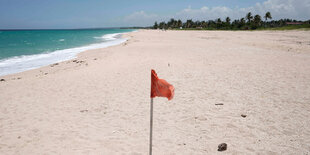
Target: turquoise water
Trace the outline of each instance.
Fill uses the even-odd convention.
[[[100,48],[118,44],[125,41],[125,40],[119,37],[120,33],[130,32],[134,30],[128,29],[82,29],[80,30],[29,30],[7,31],[0,31],[0,75],[4,75],[14,73],[31,69],[57,62],[66,60],[74,58],[76,54],[82,51],[89,49]]]

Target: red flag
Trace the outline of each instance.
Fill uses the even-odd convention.
[[[151,70],[151,98],[153,98],[157,96],[160,97],[167,97],[169,101],[170,100],[173,98],[174,94],[174,87],[163,79],[159,79],[155,71],[153,70]]]

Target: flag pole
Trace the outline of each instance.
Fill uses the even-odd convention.
[[[153,98],[151,98],[150,113],[150,137],[149,141],[150,139],[149,146],[149,155],[152,155],[152,135],[153,121]]]

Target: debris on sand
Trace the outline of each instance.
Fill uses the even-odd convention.
[[[88,112],[88,110],[82,110],[79,112],[83,113],[84,112]]]
[[[227,150],[227,144],[226,143],[222,143],[218,145],[218,151],[223,151]]]
[[[55,63],[55,64],[50,65],[50,67],[55,67],[53,66],[59,65],[59,63]]]

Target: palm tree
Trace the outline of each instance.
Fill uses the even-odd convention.
[[[245,23],[245,18],[241,18],[240,21],[239,28],[240,28],[244,27]]]
[[[207,26],[207,25],[206,21],[202,21],[201,23],[201,27],[204,28],[208,27]]]
[[[254,20],[253,20],[256,27],[260,26],[262,19],[261,21],[261,16],[257,14],[257,15],[254,16]]]
[[[210,20],[206,23],[209,24],[207,26],[211,28],[215,28],[216,26],[216,22],[214,20]]]
[[[178,28],[182,27],[182,21],[180,19],[177,21],[177,25],[179,26],[177,26]]]
[[[217,29],[221,28],[222,27],[222,23],[221,18],[218,18],[216,21]]]
[[[165,22],[160,22],[159,24],[159,28],[162,29],[164,29],[166,24]]]
[[[201,22],[199,21],[195,21],[194,24],[194,28],[202,27],[201,26]]]
[[[155,22],[153,28],[156,29],[158,28],[158,26],[157,22]]]
[[[266,12],[265,17],[264,15],[265,21],[265,28],[266,26],[266,22],[268,19],[272,19],[271,13],[270,12]]]
[[[185,27],[188,28],[192,28],[193,24],[193,23],[192,19],[188,20],[187,20],[185,24]]]
[[[221,21],[222,23],[221,18],[218,18],[216,22],[219,23],[221,23]]]
[[[226,17],[226,23],[229,24],[230,24],[231,19],[228,17]]]
[[[226,28],[230,28],[230,23],[231,19],[228,17],[226,17],[226,23],[225,24]]]
[[[175,21],[172,17],[168,23],[167,22],[167,27],[170,28],[174,28]]]
[[[240,22],[243,26],[245,24],[245,20],[246,19],[242,18],[241,17]]]
[[[266,12],[265,16],[264,17],[266,22],[268,19],[272,19],[271,13],[270,12]]]
[[[251,12],[249,12],[248,14],[247,12],[246,18],[248,21],[248,23],[250,23],[253,17]]]

